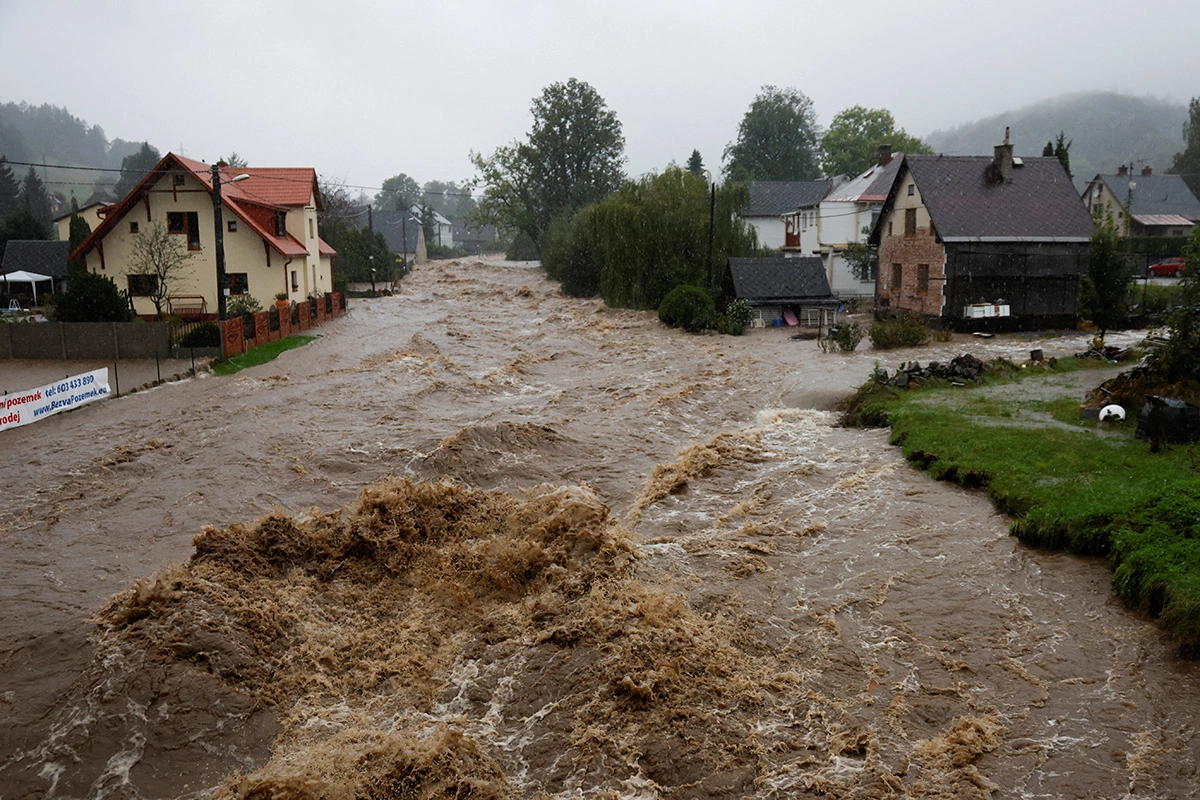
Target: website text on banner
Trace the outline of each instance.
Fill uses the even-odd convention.
[[[51,415],[107,397],[110,393],[107,367],[69,377],[57,382],[25,391],[3,396],[0,400],[0,430],[25,425]]]

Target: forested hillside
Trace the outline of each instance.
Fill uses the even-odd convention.
[[[1006,125],[1010,127],[1016,156],[1039,156],[1048,141],[1054,141],[1061,130],[1072,144],[1069,152],[1074,181],[1080,189],[1097,173],[1114,173],[1120,164],[1133,162],[1138,169],[1147,163],[1158,173],[1168,171],[1175,154],[1184,149],[1182,127],[1188,116],[1186,105],[1145,97],[1134,97],[1111,92],[1086,92],[1056,97],[944,131],[935,131],[922,139],[938,152],[950,155],[990,155],[994,145],[1002,143]]]
[[[97,124],[91,125],[62,108],[47,104],[39,106],[9,102],[0,105],[0,153],[11,162],[29,162],[40,164],[119,169],[124,158],[138,150],[142,143],[119,139],[108,140],[103,129]],[[118,172],[100,173],[89,170],[72,170],[51,167],[39,171],[48,191],[60,193],[67,199],[73,193],[80,202],[86,200],[98,183],[110,187],[117,181]]]

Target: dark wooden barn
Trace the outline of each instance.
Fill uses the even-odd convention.
[[[879,275],[876,286],[877,308],[886,313],[916,312],[949,324],[984,322],[1013,328],[1030,328],[1075,323],[1080,278],[1086,273],[1088,244],[1094,225],[1060,162],[1054,157],[1013,158],[1011,143],[998,146],[994,157],[907,156],[869,240],[879,247]]]

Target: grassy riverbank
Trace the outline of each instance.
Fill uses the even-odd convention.
[[[214,364],[212,370],[215,374],[224,376],[233,374],[243,369],[272,361],[285,351],[305,345],[316,338],[315,336],[297,334],[274,341],[251,349],[244,353],[229,358]]]
[[[1107,557],[1114,571],[1113,587],[1128,604],[1158,618],[1189,655],[1200,656],[1200,469],[1193,446],[1175,445],[1153,454],[1148,443],[1135,438],[1136,412],[1123,424],[1079,420],[1079,381],[1066,379],[1073,372],[1089,365],[1065,358],[1052,367],[1011,368],[989,371],[981,385],[956,386],[935,379],[914,390],[868,383],[851,399],[845,418],[846,424],[891,426],[892,443],[902,448],[906,458],[936,478],[987,491],[999,509],[1014,517],[1012,533],[1031,545]]]

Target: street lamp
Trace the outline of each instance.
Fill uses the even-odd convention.
[[[217,292],[217,302],[218,320],[224,320],[226,316],[226,280],[223,235],[221,188],[222,182],[219,171],[219,165],[215,164],[211,167],[212,181],[213,213],[214,219]],[[251,178],[249,174],[243,173],[223,182],[228,183],[239,182]]]

